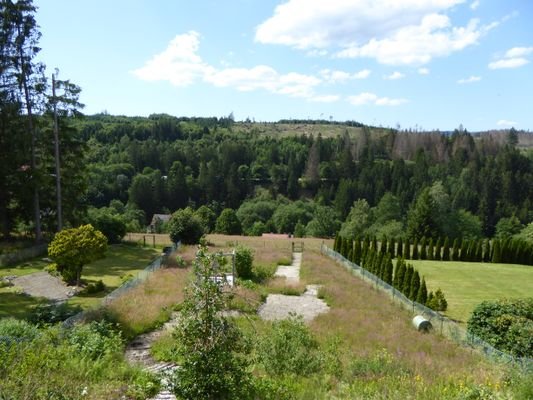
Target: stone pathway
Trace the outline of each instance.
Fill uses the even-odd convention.
[[[318,299],[317,295],[320,285],[307,285],[306,290],[302,296],[291,296],[276,294],[269,294],[265,303],[260,308],[258,312],[259,316],[266,320],[276,320],[285,319],[289,317],[291,313],[301,315],[305,321],[310,321],[318,315],[329,311],[329,307],[322,299]],[[293,253],[293,258],[292,265],[288,266],[279,266],[274,276],[285,277],[288,283],[300,283],[299,275],[302,257],[302,253]]]
[[[150,353],[152,343],[166,332],[174,329],[178,323],[177,314],[176,312],[168,322],[159,329],[139,336],[129,343],[125,351],[125,358],[129,363],[138,365],[147,371],[160,374],[163,390],[154,397],[148,400],[176,400],[176,397],[169,391],[168,378],[177,367],[176,364],[169,362],[159,362],[153,359]]]
[[[76,293],[76,288],[67,286],[65,284],[60,278],[50,275],[47,271],[42,271],[14,278],[10,280],[14,286],[21,288],[24,293],[34,297],[43,297],[53,301],[65,301]]]

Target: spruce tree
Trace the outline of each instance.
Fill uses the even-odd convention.
[[[403,260],[404,259],[398,258],[396,262],[396,267],[394,271],[393,285],[397,290],[401,291],[403,282],[403,280],[405,273],[405,264]]]
[[[434,255],[434,259],[437,261],[441,261],[442,259],[442,251],[441,253],[442,241],[440,237],[439,237],[436,243],[435,248]]]
[[[431,291],[430,291],[427,297],[427,299],[425,305],[430,308],[432,308],[431,305],[433,301],[434,297],[434,293]]]
[[[442,255],[442,261],[450,261],[450,255],[449,240],[447,236],[444,241]]]
[[[416,302],[420,304],[425,305],[427,301],[428,297],[427,289],[426,285],[425,280],[423,277],[416,298]]]
[[[383,259],[384,258],[383,253],[379,252],[376,253],[376,258],[374,264],[374,268],[373,270],[375,275],[381,278],[382,269],[382,265]]]
[[[420,259],[422,260],[426,260],[427,258],[426,240],[425,236],[424,238],[423,236],[420,243],[421,248],[420,251]]]
[[[427,259],[429,260],[433,260],[434,258],[434,245],[433,238],[430,238],[429,240],[427,252]]]
[[[418,243],[418,239],[415,237],[413,244],[413,248],[412,257],[413,260],[418,260],[419,258]]]
[[[411,281],[409,296],[410,299],[414,301],[416,299],[420,286],[420,279],[419,274],[417,270],[414,270]]]

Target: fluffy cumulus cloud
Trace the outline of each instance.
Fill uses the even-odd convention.
[[[261,89],[273,93],[282,94],[294,97],[315,98],[314,88],[322,82],[320,78],[310,75],[295,73],[281,74],[270,66],[260,65],[249,68],[230,68],[218,69],[204,62],[198,54],[199,46],[199,34],[191,30],[190,32],[176,36],[164,51],[148,60],[143,67],[137,69],[131,72],[138,78],[147,81],[167,81],[176,86],[187,86],[199,81],[206,82],[218,87],[233,87],[240,91],[252,91]],[[333,101],[331,97],[327,97],[315,101]]]
[[[417,72],[421,75],[429,75],[430,71],[428,68],[422,67],[423,68],[418,68]]]
[[[460,79],[457,82],[457,83],[462,84],[467,84],[477,82],[481,80],[481,77],[477,76],[469,76],[471,77]]]
[[[388,106],[397,106],[408,102],[407,99],[399,98],[394,99],[386,97],[380,97],[373,93],[368,92],[364,92],[357,95],[347,97],[349,102],[350,103],[355,106],[369,105]]]
[[[428,63],[432,58],[446,56],[476,43],[484,33],[497,25],[481,26],[475,18],[462,27],[453,26],[451,20],[445,13],[465,0],[404,0],[400,1],[382,0],[331,0],[327,2],[320,0],[290,0],[276,7],[273,15],[257,27],[255,41],[266,44],[281,44],[313,52],[329,50],[338,57],[347,58],[365,57],[372,58],[383,64],[399,65],[422,64]]]
[[[510,49],[501,57],[495,61],[489,63],[488,66],[491,69],[500,69],[517,68],[525,65],[531,62],[526,57],[533,53],[533,47],[515,47]]]

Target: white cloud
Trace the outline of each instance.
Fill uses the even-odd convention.
[[[527,56],[533,52],[533,47],[515,47],[508,50],[504,55],[504,56],[497,60],[489,63],[488,66],[491,69],[495,69],[516,68],[520,67],[529,63],[529,60],[524,57]]]
[[[348,96],[348,102],[355,106],[366,105],[372,104],[382,106],[395,106],[403,104],[409,100],[401,98],[393,99],[386,97],[378,97],[375,93],[364,92],[354,96]]]
[[[358,72],[357,72],[353,75],[354,79],[364,79],[368,78],[371,73],[371,71],[367,69],[365,69]]]
[[[526,56],[532,53],[533,53],[533,47],[515,47],[510,49],[505,53],[504,59],[505,58],[518,58]]]
[[[198,54],[199,44],[199,33],[191,31],[185,34],[177,35],[163,52],[154,56],[142,67],[131,72],[140,79],[147,81],[167,81],[176,86],[187,86],[199,81],[203,81],[218,87],[232,87],[240,91],[265,90],[272,93],[287,95],[293,97],[311,98],[315,97],[314,88],[323,82],[319,77],[292,72],[285,74],[280,73],[270,66],[260,65],[249,68],[227,68],[218,69],[204,62]],[[323,98],[317,101],[327,101]]]
[[[500,120],[498,120],[497,123],[498,126],[504,126],[509,127],[514,126],[519,124],[515,121],[508,120],[502,119]]]
[[[453,26],[446,12],[456,5],[467,0],[404,0],[400,1],[386,0],[330,0],[326,2],[322,0],[289,0],[276,7],[273,15],[256,28],[255,41],[262,43],[287,45],[295,48],[308,50],[315,55],[326,49],[337,57],[348,58],[365,57],[374,58],[380,63],[398,65],[425,64],[435,57],[443,57],[477,43],[480,37],[500,23],[496,22],[482,27],[476,19],[472,20],[464,27]]]
[[[321,77],[326,81],[333,84],[336,83],[343,83],[349,80],[358,79],[365,79],[370,75],[371,71],[367,69],[362,70],[354,73],[350,73],[345,71],[325,69],[320,71]]]
[[[396,71],[392,73],[392,74],[384,76],[384,79],[389,80],[396,80],[404,78],[405,76],[404,74],[397,71]]]
[[[460,84],[465,84],[477,82],[481,80],[481,77],[477,76],[471,76],[468,78],[466,78],[460,79],[456,82]]]
[[[412,25],[403,27],[390,36],[382,39],[373,38],[362,46],[355,45],[344,49],[337,53],[337,57],[346,58],[366,57],[374,58],[382,64],[397,65],[415,65],[425,64],[435,57],[443,57],[477,43],[478,39],[493,26],[479,27],[478,20],[474,19],[470,21],[466,27],[453,27],[448,17],[441,14],[431,14],[423,17],[420,25]]]
[[[193,83],[196,79],[200,78],[213,69],[201,60],[197,53],[199,45],[199,34],[194,31],[189,31],[188,33],[177,35],[163,52],[155,56],[142,67],[133,71],[134,75],[143,80],[152,81],[166,80],[176,86],[187,86]]]
[[[492,62],[489,63],[488,67],[491,69],[517,68],[527,64],[530,62],[527,59],[523,58],[510,58],[508,59],[502,59]]]
[[[421,75],[428,75],[430,72],[431,71],[427,68],[420,68],[416,71]]]
[[[480,3],[480,0],[476,0],[474,1],[470,4],[470,8],[473,10],[475,10],[479,7]]]

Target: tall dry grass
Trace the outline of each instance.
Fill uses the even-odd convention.
[[[190,268],[170,268],[157,270],[146,281],[115,300],[106,306],[105,312],[110,319],[118,323],[128,339],[150,330],[165,322],[170,316],[173,306],[182,302],[184,297],[184,290],[190,275]]]
[[[497,368],[483,357],[436,334],[425,334],[417,332],[411,325],[412,316],[408,312],[391,302],[388,297],[353,275],[343,267],[316,251],[306,251],[303,258],[301,274],[307,282],[324,284],[322,292],[331,308],[329,313],[320,315],[311,324],[311,328],[324,341],[336,334],[342,341],[344,363],[349,363],[354,359],[371,357],[384,349],[413,376],[417,376],[429,384],[435,384],[442,381],[443,377],[447,379],[459,378],[483,383],[486,379],[497,379]]]

